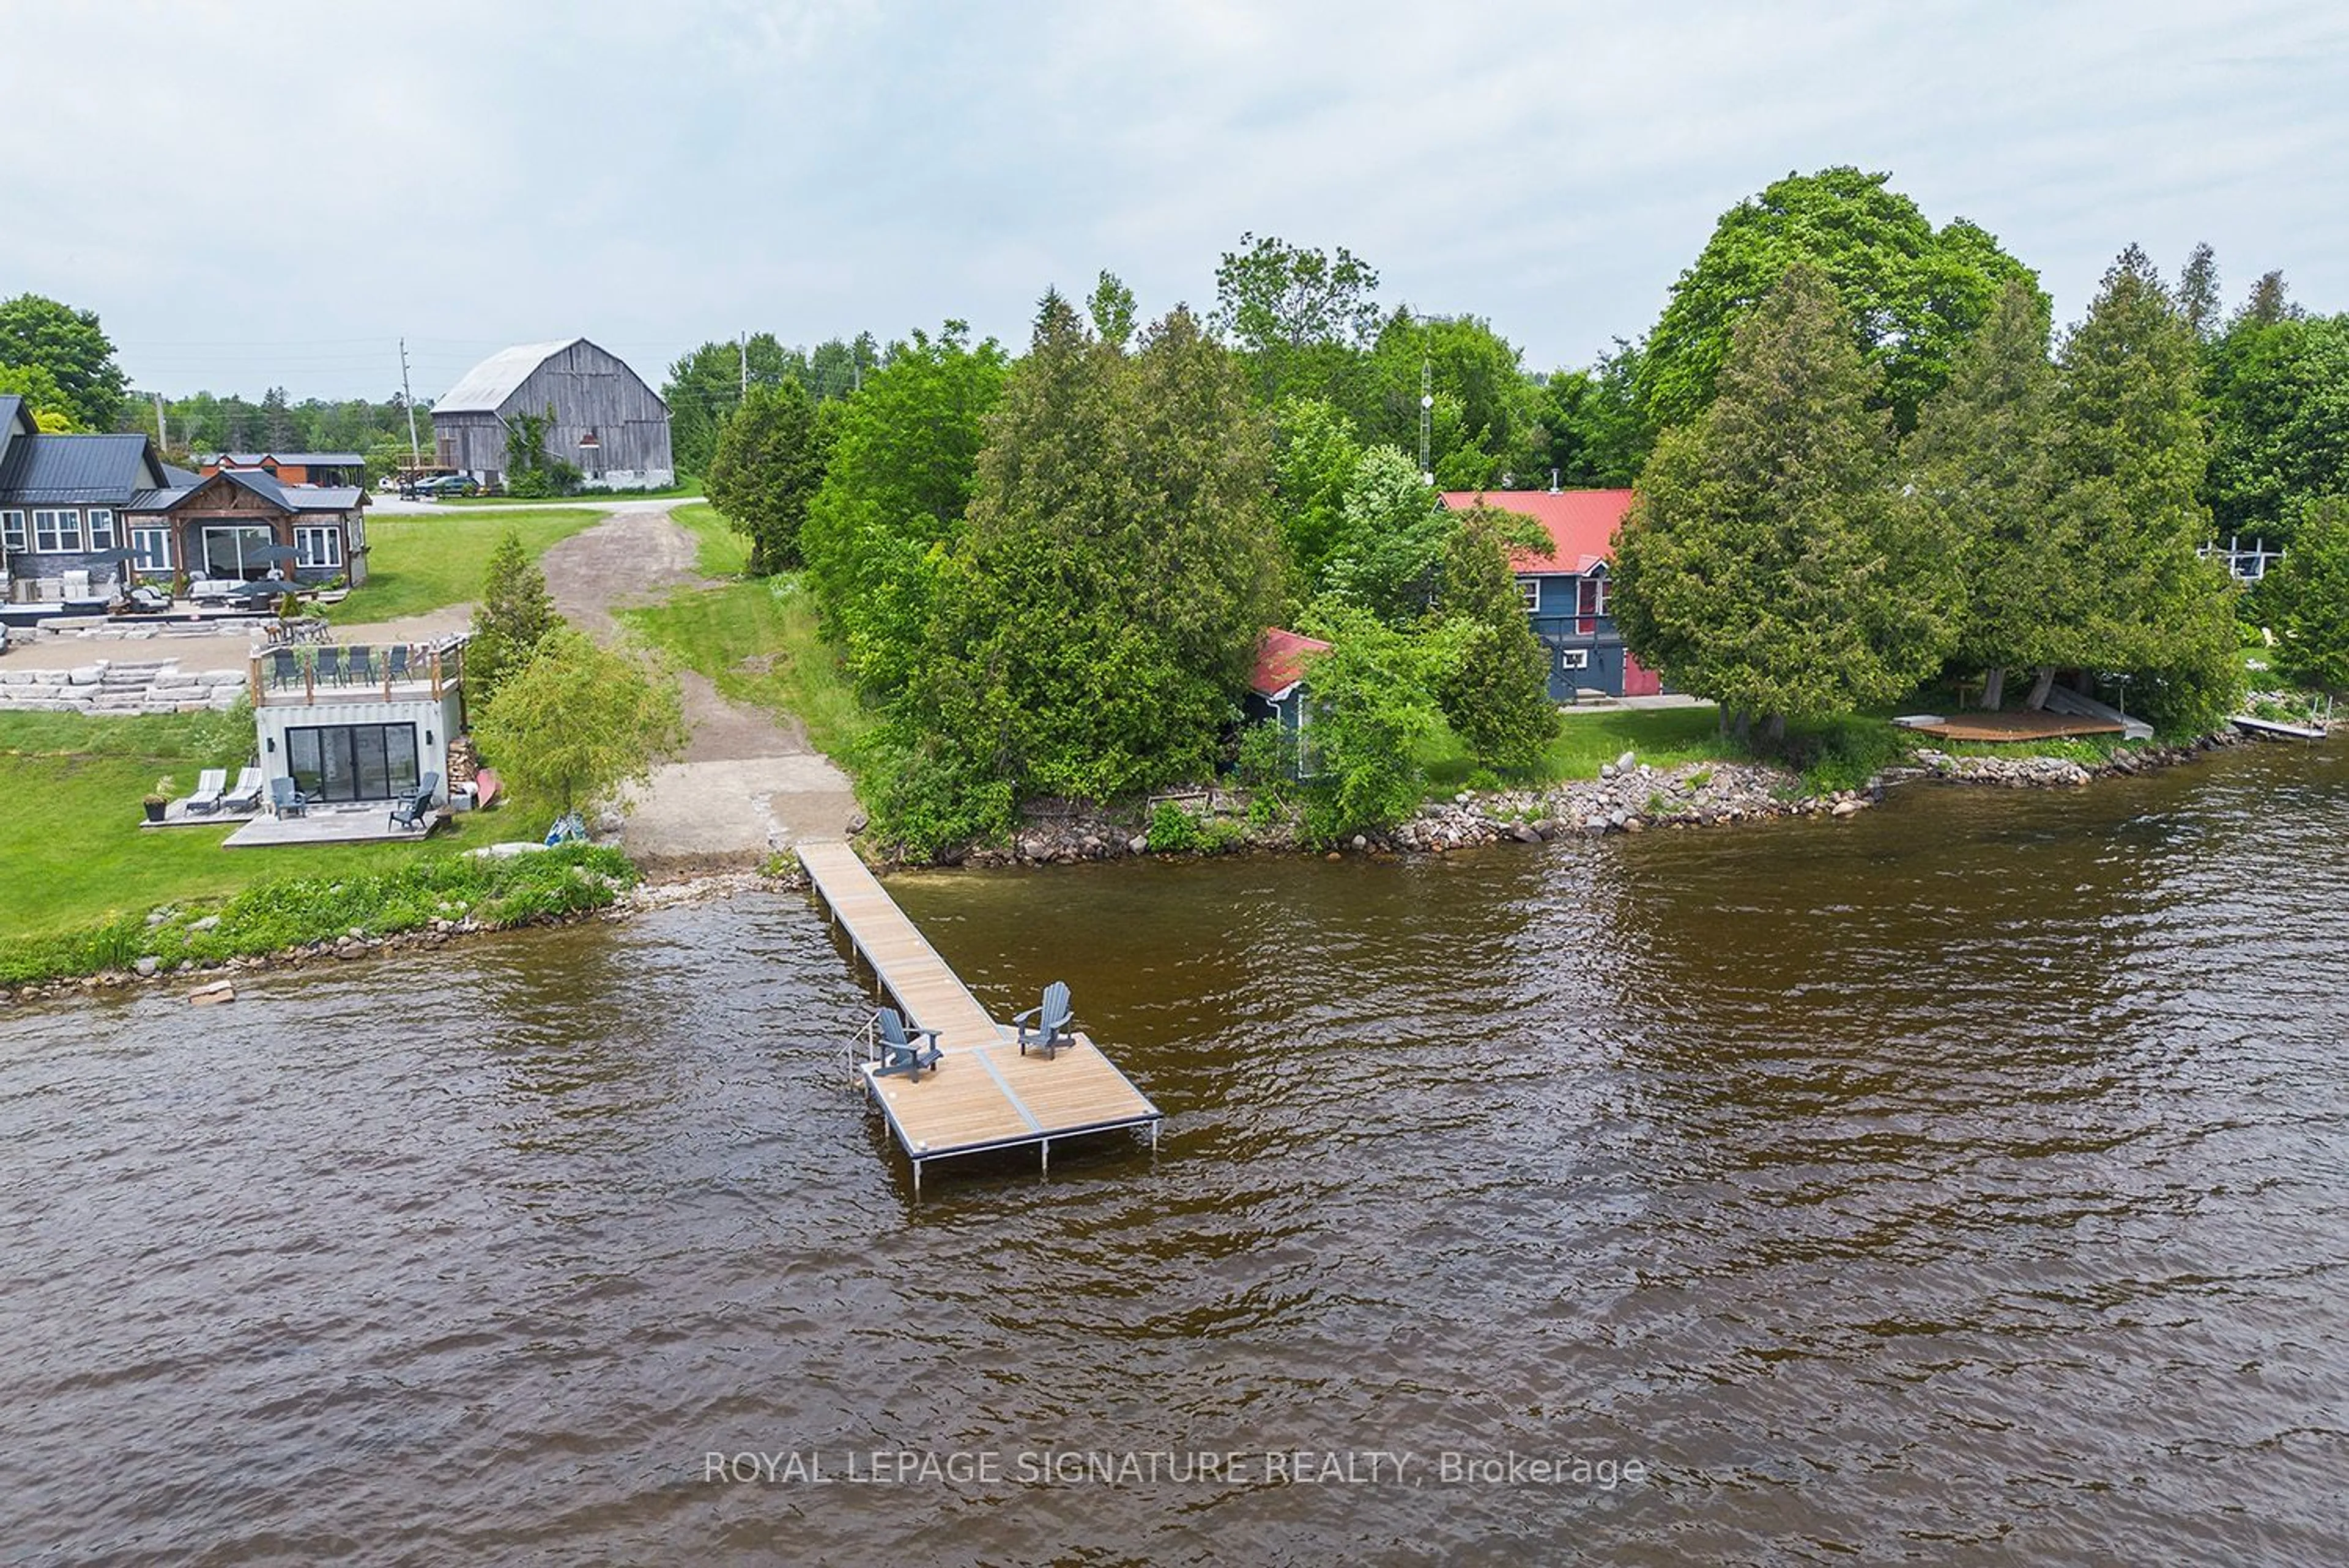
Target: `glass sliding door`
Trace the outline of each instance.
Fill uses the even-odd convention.
[[[272,562],[261,553],[275,543],[274,532],[267,526],[214,525],[202,529],[202,564],[208,577],[238,580],[258,580],[267,576]]]
[[[325,802],[391,801],[414,791],[419,784],[417,731],[413,724],[305,726],[287,731],[289,769],[298,789]]]

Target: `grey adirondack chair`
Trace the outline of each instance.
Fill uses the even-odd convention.
[[[1074,1037],[1069,1027],[1072,1021],[1070,992],[1066,983],[1055,981],[1046,988],[1040,1006],[1017,1014],[1019,1049],[1024,1056],[1032,1046],[1050,1059],[1053,1058],[1058,1049],[1074,1044]]]
[[[924,1066],[935,1070],[943,1058],[936,1030],[908,1027],[894,1008],[882,1007],[876,1011],[875,1023],[883,1061],[874,1075],[877,1076],[902,1073],[916,1082]]]
[[[390,812],[389,824],[396,827],[419,827],[429,832],[430,826],[429,809],[440,784],[440,774],[426,772],[414,794],[395,804]]]

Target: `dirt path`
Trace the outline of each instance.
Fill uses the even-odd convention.
[[[801,838],[843,836],[856,808],[850,782],[830,761],[812,750],[796,721],[780,723],[763,711],[728,701],[700,674],[679,673],[689,740],[683,760],[658,769],[633,803],[623,834],[624,846],[638,859],[652,863],[701,866],[750,862]],[[657,601],[677,587],[698,582],[694,538],[662,511],[624,512],[552,547],[543,560],[551,594],[562,614],[601,639],[618,634],[612,610]]]

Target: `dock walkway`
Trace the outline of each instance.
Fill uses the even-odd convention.
[[[1001,1148],[1037,1146],[1048,1168],[1052,1141],[1119,1128],[1149,1127],[1154,1145],[1163,1115],[1082,1033],[1051,1057],[1019,1053],[1014,1031],[996,1022],[909,920],[848,845],[819,842],[797,846],[802,865],[855,953],[871,967],[882,989],[914,1025],[938,1031],[942,1062],[916,1081],[898,1075],[880,1075],[873,1060],[855,1064],[855,1075],[912,1161],[916,1191],[926,1160]]]

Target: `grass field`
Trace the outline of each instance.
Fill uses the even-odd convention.
[[[491,553],[508,528],[519,534],[524,546],[534,557],[557,542],[601,522],[603,514],[590,510],[504,510],[484,515],[384,516],[367,521],[369,579],[326,613],[342,624],[387,620],[470,602],[477,597]]]
[[[662,605],[621,612],[621,618],[688,667],[709,678],[724,697],[802,721],[814,747],[843,763],[854,757],[876,722],[851,688],[834,654],[818,635],[814,605],[794,577],[780,576],[738,583],[717,588],[679,590]]]
[[[697,501],[674,508],[669,515],[695,536],[698,545],[697,567],[705,577],[729,578],[740,576],[747,566],[750,542],[736,531],[710,503]]]
[[[455,817],[454,828],[415,842],[226,851],[220,846],[232,826],[143,830],[141,800],[160,776],[172,777],[176,794],[191,791],[202,768],[235,766],[250,759],[254,741],[251,719],[240,712],[98,718],[67,714],[0,712],[0,786],[12,805],[0,817],[0,862],[10,873],[0,880],[0,940],[15,940],[75,928],[186,899],[219,897],[271,877],[377,870],[502,839],[535,836],[548,817],[523,809]]]
[[[1661,768],[1688,762],[1732,758],[1744,754],[1718,734],[1716,711],[1710,707],[1565,712],[1558,732],[1529,783],[1548,784],[1599,777],[1599,768],[1630,750],[1641,761]],[[1423,760],[1432,784],[1446,794],[1466,786],[1476,767],[1458,741],[1446,731]]]

